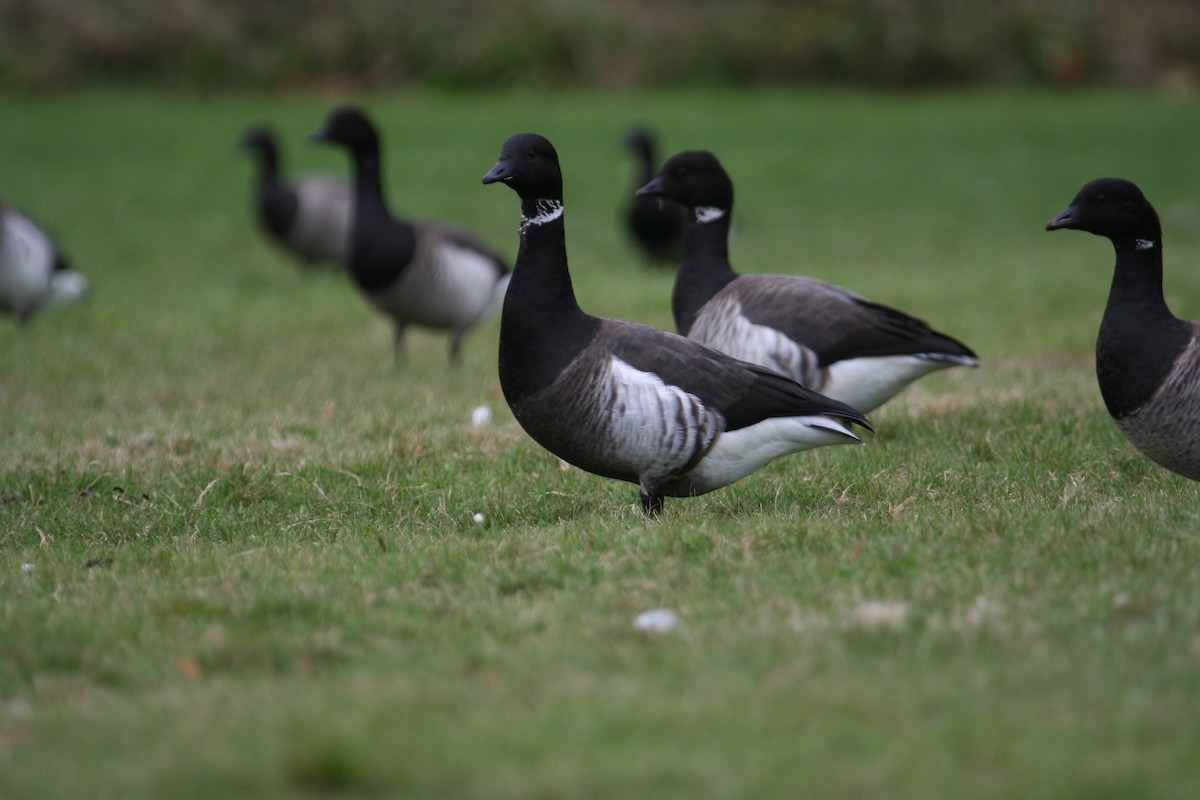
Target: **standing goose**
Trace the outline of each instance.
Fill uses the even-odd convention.
[[[682,253],[686,222],[684,210],[676,204],[665,203],[656,198],[635,196],[625,209],[625,223],[632,240],[644,256],[647,264],[662,263],[674,265],[678,263]],[[656,145],[652,134],[644,128],[636,127],[627,132],[624,143],[634,154],[637,170],[635,188],[642,186],[653,178],[658,167]]]
[[[336,143],[350,151],[353,164],[353,187],[355,208],[348,265],[355,281],[375,308],[393,320],[397,357],[401,352],[404,329],[411,324],[451,332],[450,363],[458,363],[463,336],[501,303],[511,274],[503,260],[470,233],[447,224],[399,220],[390,213],[382,190],[380,144],[375,128],[363,112],[350,106],[335,110],[320,129],[312,135],[313,140]]]
[[[512,284],[503,304],[498,368],[502,390],[519,424],[539,444],[563,460],[594,474],[639,484],[644,514],[655,517],[661,510],[664,496],[687,496],[705,493],[739,480],[778,457],[819,446],[859,441],[846,424],[853,422],[869,428],[866,418],[855,409],[806,389],[772,371],[741,362],[675,334],[632,323],[587,315],[577,304],[568,268],[563,217],[562,177],[556,152],[549,141],[535,134],[520,134],[506,141],[497,164],[482,178],[484,183],[506,182],[521,198],[520,244]]]
[[[1066,209],[1046,225],[1046,230],[1078,229],[1111,239],[1116,255],[1114,274],[1096,345],[1096,368],[1099,387],[1108,411],[1128,440],[1148,458],[1169,470],[1197,481],[1200,475],[1200,324],[1177,319],[1166,305],[1162,290],[1162,232],[1156,211],[1135,184],[1123,179],[1101,178],[1085,184]]]
[[[282,179],[279,149],[274,135],[265,127],[254,127],[245,132],[238,143],[255,157],[259,169],[252,201],[261,226],[267,235],[310,267],[325,262],[341,267],[345,265],[348,254],[352,206],[349,187],[344,183],[327,177],[314,175],[298,176],[289,182]]]
[[[24,325],[34,312],[81,298],[86,293],[88,285],[86,278],[69,267],[65,259],[47,235],[30,219],[12,207],[0,202],[0,311],[14,314],[19,324]]]
[[[674,286],[672,304],[678,332],[735,357],[779,371],[803,385],[869,413],[923,375],[955,365],[976,366],[975,353],[963,343],[932,329],[926,322],[872,301],[846,289],[808,277],[760,274],[740,275],[731,268],[728,256],[728,235],[733,203],[733,183],[714,155],[703,150],[677,154],[666,162],[658,176],[637,191],[638,196],[670,199],[688,209],[688,228],[682,261]]]

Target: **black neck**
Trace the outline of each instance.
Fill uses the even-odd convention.
[[[564,220],[559,200],[523,200],[520,245],[505,298],[501,317],[500,378],[506,395],[511,398],[524,396],[548,386],[590,338],[589,332],[598,327],[600,321],[585,314],[578,305],[568,268]]]
[[[258,206],[261,220],[267,229],[277,236],[285,236],[291,228],[297,212],[297,201],[293,191],[280,181],[278,153],[272,148],[258,150],[258,170],[257,187],[259,195]]]
[[[1191,339],[1191,333],[1186,323],[1174,317],[1165,303],[1162,287],[1162,240],[1113,239],[1117,258],[1109,296],[1097,341],[1096,366],[1101,391],[1110,414],[1118,418],[1124,417],[1144,404],[1170,372],[1179,354]]]
[[[673,289],[672,306],[677,328],[681,335],[687,335],[699,310],[718,292],[737,276],[729,263],[728,250],[728,236],[730,227],[731,209],[724,209],[721,217],[705,222],[698,221],[697,215],[706,213],[705,209],[688,208],[688,226],[680,268]]]
[[[415,234],[411,225],[394,217],[389,210],[383,191],[380,153],[376,149],[354,153],[354,209],[350,269],[359,286],[369,291],[379,290],[392,283],[410,262],[415,250]]]
[[[565,228],[561,200],[536,200],[522,199],[522,219],[519,250],[507,296],[514,307],[535,317],[566,315],[582,313],[574,293],[572,281],[569,273],[565,240]],[[508,317],[510,303],[505,302],[505,313]]]
[[[655,155],[654,151],[651,147],[647,146],[638,150],[640,173],[638,177],[638,186],[643,186],[651,181],[656,176],[655,163]]]

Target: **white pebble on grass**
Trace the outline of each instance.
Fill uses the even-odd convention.
[[[866,628],[879,628],[883,627],[897,629],[903,627],[907,620],[909,612],[909,607],[907,603],[892,601],[867,601],[860,604],[854,611],[852,615],[853,621],[860,626]]]
[[[22,571],[28,573],[33,571],[35,567],[33,563],[24,563],[21,567]]]
[[[667,608],[655,608],[638,614],[633,621],[633,625],[636,630],[660,634],[670,632],[679,627],[681,621],[677,613]]]
[[[485,516],[481,513],[475,513],[473,516],[473,521],[477,524],[483,524],[485,520]]]
[[[485,405],[480,405],[473,409],[471,416],[471,422],[472,426],[477,428],[485,426],[490,423],[492,415],[491,408]]]

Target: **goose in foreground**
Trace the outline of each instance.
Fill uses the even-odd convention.
[[[676,154],[665,163],[659,175],[637,191],[638,196],[665,198],[684,206],[688,213],[688,228],[681,265],[673,289],[672,307],[677,329],[682,334],[742,360],[772,368],[810,388],[866,412],[872,411],[922,376],[954,365],[977,366],[975,353],[964,344],[931,328],[927,323],[895,309],[872,302],[854,292],[812,278],[788,275],[737,274],[729,263],[728,236],[733,204],[733,183],[715,155],[703,150]]]
[[[520,245],[501,319],[499,366],[500,385],[517,421],[532,438],[556,456],[590,473],[638,484],[644,513],[653,517],[661,511],[664,497],[703,494],[741,479],[780,456],[824,445],[858,442],[848,423],[871,427],[857,410],[804,388],[775,372],[739,361],[681,336],[637,324],[587,315],[577,304],[568,268],[563,215],[562,177],[556,151],[548,140],[535,134],[518,134],[504,144],[497,164],[482,178],[485,184],[505,182],[521,197]]]
[[[275,136],[262,126],[249,129],[239,141],[240,146],[249,151],[257,161],[258,173],[252,201],[260,224],[265,233],[283,248],[298,257],[305,266],[313,267],[325,262],[343,268],[348,256],[352,203],[349,186],[344,183],[325,176],[301,175],[287,181],[282,178],[279,150]]]
[[[26,216],[14,208],[0,201],[0,311],[14,314],[19,324],[25,324],[33,313],[81,298],[85,295],[89,284],[83,275],[70,268],[64,257],[46,233]]]
[[[676,265],[681,257],[686,224],[684,210],[676,204],[663,202],[657,198],[635,196],[625,209],[625,224],[632,240],[644,256],[647,264],[660,263]],[[633,152],[636,162],[635,189],[650,181],[655,175],[658,167],[656,143],[652,134],[644,128],[637,127],[630,130],[624,139],[624,144]]]
[[[1113,278],[1096,345],[1096,368],[1099,387],[1108,411],[1128,440],[1148,458],[1169,470],[1197,481],[1200,475],[1200,324],[1177,319],[1166,305],[1162,290],[1162,233],[1158,215],[1138,187],[1125,179],[1101,178],[1085,184],[1067,208],[1046,225],[1046,230],[1078,229],[1111,239],[1116,256]]]
[[[391,215],[382,189],[380,145],[376,129],[364,113],[355,107],[344,107],[333,111],[322,127],[311,136],[315,140],[338,144],[350,151],[353,167],[354,214],[348,265],[355,282],[378,311],[393,320],[397,357],[402,351],[402,336],[408,324],[451,332],[450,361],[458,362],[464,335],[500,305],[511,275],[503,259],[466,230],[442,223],[405,221]]]

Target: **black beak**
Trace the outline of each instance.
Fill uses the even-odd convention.
[[[1046,230],[1051,231],[1066,228],[1071,228],[1075,219],[1077,211],[1075,206],[1071,205],[1046,224]]]
[[[514,176],[506,160],[502,159],[482,178],[483,185],[511,180]]]
[[[665,188],[665,183],[662,177],[656,177],[635,192],[635,196],[640,198],[649,197],[661,197]]]

